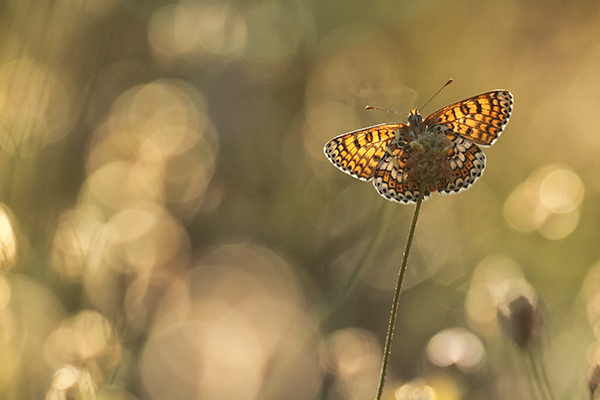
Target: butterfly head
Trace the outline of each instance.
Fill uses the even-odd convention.
[[[423,118],[416,108],[412,110],[411,110],[408,117],[408,124],[413,127],[416,128],[422,123],[423,119]]]

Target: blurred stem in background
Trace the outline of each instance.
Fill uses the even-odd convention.
[[[506,309],[499,309],[497,314],[499,324],[506,335],[518,347],[519,353],[518,357],[521,364],[522,370],[526,372],[527,379],[531,393],[532,398],[547,399],[554,400],[555,398],[543,361],[543,356],[540,345],[541,340],[542,316],[539,308],[535,307],[527,297],[523,296],[519,296],[508,303]]]
[[[521,360],[527,371],[528,380],[532,396],[532,398],[536,398],[554,400],[556,399],[552,390],[548,376],[544,365],[541,351],[534,351],[534,349],[527,349],[522,354]],[[535,397],[537,392],[540,397]]]

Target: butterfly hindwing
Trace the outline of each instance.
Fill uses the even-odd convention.
[[[443,194],[447,194],[458,193],[469,188],[482,174],[485,168],[485,155],[481,149],[475,144],[470,141],[459,136],[455,136],[453,142],[455,143],[448,156],[450,175],[437,181],[437,190]]]
[[[410,151],[410,147],[393,145],[379,164],[375,172],[373,183],[379,194],[389,200],[405,204],[416,202],[419,194],[420,185],[409,173],[409,168],[406,167],[405,163],[409,156]],[[427,188],[424,195],[425,200],[431,195]]]

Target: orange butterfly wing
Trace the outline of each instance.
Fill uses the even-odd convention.
[[[341,135],[334,138],[327,143],[324,148],[324,152],[327,157],[336,167],[352,176],[361,180],[368,181],[372,179],[379,164],[386,156],[390,156],[387,152],[392,147],[392,143],[396,138],[401,139],[408,130],[408,125],[401,123],[390,123],[388,124],[382,124],[362,129]]]
[[[490,146],[497,140],[507,124],[512,113],[513,97],[508,90],[496,90],[472,97],[444,107],[428,116],[423,122],[424,126],[432,127],[436,125],[445,126],[455,133],[479,145]]]
[[[405,164],[410,155],[410,146],[405,146],[399,147],[395,146],[390,152],[393,154],[386,154],[386,157],[382,160],[377,169],[373,180],[373,184],[380,195],[389,200],[405,204],[416,202],[419,195],[420,187],[420,183],[413,178],[410,174],[410,168],[407,168]],[[428,187],[424,193],[424,200],[428,198],[431,194]]]
[[[485,155],[481,149],[475,144],[470,141],[459,136],[455,135],[452,139],[454,144],[448,155],[448,161],[451,175],[441,179],[436,182],[436,186],[438,191],[443,194],[449,194],[458,193],[471,187],[474,183],[482,174],[485,168]]]

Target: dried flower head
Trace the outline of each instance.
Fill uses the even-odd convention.
[[[436,186],[438,181],[451,179],[452,175],[452,170],[450,160],[448,156],[453,147],[453,142],[445,135],[438,133],[440,132],[427,131],[409,144],[411,150],[404,164],[408,171],[408,179],[426,183],[428,191],[433,191],[438,190]]]
[[[590,391],[591,398],[594,398],[594,395],[597,389],[600,384],[600,364],[596,364],[592,366],[589,379],[588,382],[588,387]]]
[[[517,344],[520,348],[524,349],[539,342],[540,332],[542,321],[541,314],[526,296],[519,296],[508,303],[507,307],[504,309],[499,308],[497,314],[499,324],[507,336]]]

